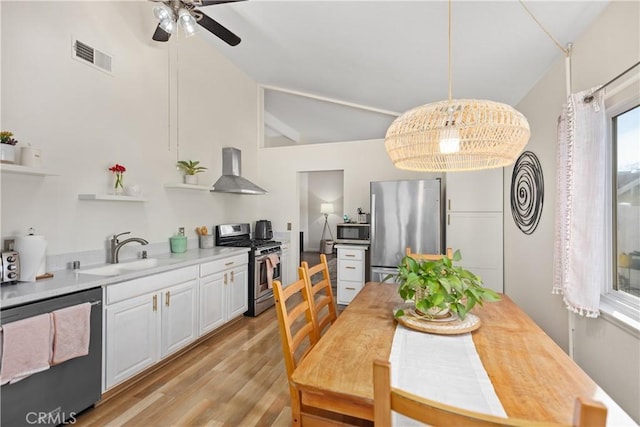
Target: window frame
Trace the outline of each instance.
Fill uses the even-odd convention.
[[[617,191],[616,185],[617,163],[617,147],[614,134],[613,118],[640,105],[640,95],[634,91],[637,83],[631,86],[618,91],[614,91],[609,95],[605,96],[605,104],[607,124],[607,153],[606,157],[607,171],[607,204],[608,208],[606,214],[607,260],[607,281],[602,284],[601,301],[601,312],[605,317],[625,326],[635,334],[640,336],[640,298],[623,291],[618,290],[613,287],[618,275],[616,242],[617,236],[617,201],[613,199]]]

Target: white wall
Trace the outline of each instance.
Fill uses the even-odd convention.
[[[334,208],[334,212],[328,215],[327,220],[329,227],[325,234],[324,239],[336,239],[336,224],[342,222],[343,212],[343,171],[317,171],[315,172],[308,172],[308,194],[307,196],[308,206],[306,210],[308,217],[308,226],[309,234],[305,249],[314,252],[320,251],[320,244],[324,227],[324,215],[320,213],[320,208],[322,203],[332,203]]]
[[[568,315],[560,296],[551,294],[554,226],[556,158],[556,128],[557,118],[566,99],[564,61],[559,53],[559,59],[517,107],[528,119],[533,133],[526,149],[534,152],[539,158],[543,169],[545,190],[542,216],[537,231],[528,236],[519,231],[509,216],[505,216],[505,290],[567,353],[569,344]],[[576,362],[636,420],[640,423],[640,340],[602,317],[597,319],[577,318],[574,349]],[[573,93],[600,85],[638,61],[640,49],[640,3],[616,1],[611,3],[589,29],[574,42],[572,60]],[[510,180],[513,168],[505,168],[505,212],[509,211]]]
[[[257,85],[198,36],[180,40],[174,35],[169,43],[158,43],[150,40],[157,23],[152,12],[153,4],[148,2],[78,2],[2,1],[0,5],[2,12],[2,101],[1,129],[13,131],[21,146],[27,143],[42,149],[44,166],[61,176],[48,177],[2,174],[2,238],[25,233],[30,226],[48,239],[48,255],[103,249],[108,236],[116,232],[129,231],[150,241],[168,243],[167,238],[184,225],[190,238],[196,238],[194,227],[232,221],[252,221],[257,219],[258,197],[183,190],[165,189],[163,184],[182,180],[174,165],[177,159],[198,159],[209,169],[199,177],[202,184],[212,184],[221,174],[221,147],[230,145],[242,149],[244,176],[257,183],[256,123]],[[125,184],[140,183],[148,203],[78,201],[78,193],[106,193],[112,186],[113,176],[107,169],[116,162],[126,166]],[[113,75],[96,70],[70,57],[72,35],[114,56]],[[179,62],[169,61],[170,52]]]
[[[343,212],[353,216],[359,207],[369,213],[369,185],[370,181],[433,178],[441,177],[440,174],[423,173],[404,171],[395,168],[388,157],[382,140],[369,140],[339,143],[306,145],[287,147],[263,148],[258,150],[259,162],[265,164],[278,164],[277,168],[262,169],[258,180],[271,191],[261,199],[261,212],[273,222],[274,231],[286,230],[286,222],[292,222],[291,241],[291,277],[296,277],[293,270],[298,263],[298,234],[301,228],[307,226],[301,223],[298,210],[301,184],[300,177],[305,175],[297,172],[344,170],[344,190]],[[310,221],[314,215],[309,213]]]

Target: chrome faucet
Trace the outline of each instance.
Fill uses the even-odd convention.
[[[113,235],[110,241],[111,255],[111,263],[116,265],[119,261],[118,258],[118,254],[121,247],[129,243],[133,242],[137,242],[143,245],[147,245],[148,241],[144,239],[135,237],[130,238],[126,239],[121,242],[118,239],[118,237],[126,234],[130,234],[130,232],[126,232]]]

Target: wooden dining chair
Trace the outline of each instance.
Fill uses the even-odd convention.
[[[437,427],[444,426],[490,427],[505,426],[518,427],[549,426],[560,426],[569,427],[567,425],[512,418],[505,418],[480,413],[459,408],[424,398],[391,386],[390,365],[389,361],[375,360],[373,365],[374,387],[374,426],[379,427],[391,427],[391,410],[426,424]],[[599,402],[581,398],[577,398],[575,406],[572,426],[579,427],[598,427],[606,425],[607,408]]]
[[[305,261],[301,263],[302,269],[300,278],[305,280],[309,287],[311,299],[313,302],[313,308],[316,321],[318,337],[321,337],[327,328],[335,322],[337,318],[337,312],[335,300],[332,289],[328,264],[325,254],[320,254],[320,263],[312,267]],[[312,277],[321,272],[322,278],[315,283],[312,283]]]
[[[298,365],[314,347],[318,341],[317,329],[316,329],[309,288],[305,280],[302,278],[284,288],[279,280],[273,280],[273,289],[282,348],[291,398],[292,426],[362,426],[361,420],[302,404],[300,393],[293,383],[291,378]],[[298,270],[299,275],[303,276],[301,266]]]
[[[300,393],[292,383],[291,378],[298,364],[315,345],[318,341],[317,329],[308,288],[304,279],[300,279],[284,288],[279,280],[273,280],[273,289],[278,321],[281,343],[291,396],[292,422],[295,427],[301,425],[301,406]],[[302,268],[298,268],[299,274],[303,275]]]
[[[417,260],[428,260],[433,261],[442,259],[443,254],[427,254],[415,253],[411,252],[411,248],[407,247],[405,251],[405,255]],[[453,252],[452,248],[446,248],[446,253],[445,253],[448,258],[453,258]]]

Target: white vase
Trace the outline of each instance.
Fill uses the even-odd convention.
[[[196,185],[198,184],[198,176],[196,175],[184,175],[184,182],[185,184]]]
[[[6,144],[0,144],[0,162],[4,163],[8,163],[12,164],[15,163],[15,147],[14,145]]]

